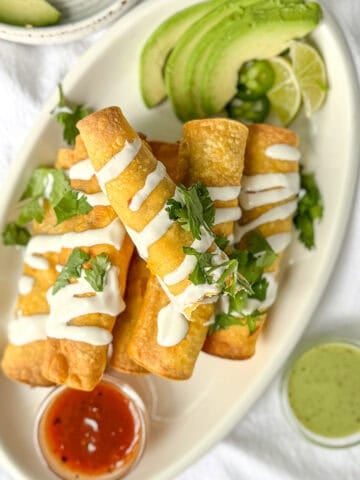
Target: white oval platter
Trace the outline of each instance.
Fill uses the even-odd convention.
[[[268,386],[302,334],[324,291],[340,250],[351,208],[358,170],[358,134],[360,127],[358,108],[360,102],[355,73],[348,48],[339,29],[327,13],[325,18],[312,37],[324,57],[328,70],[330,89],[326,105],[311,121],[300,118],[295,125],[302,137],[302,149],[306,162],[315,170],[324,197],[325,216],[317,232],[317,249],[308,253],[296,242],[291,246],[288,266],[284,271],[278,299],[259,342],[256,355],[248,361],[233,362],[201,354],[193,378],[180,384],[151,377],[147,382],[155,393],[152,409],[152,428],[147,450],[140,464],[130,476],[128,480],[169,480],[193,462],[233,427]],[[153,0],[140,5],[118,21],[103,39],[88,51],[64,82],[64,89],[69,98],[99,108],[111,105],[120,105],[135,128],[156,139],[174,140],[179,137],[181,126],[166,103],[154,110],[146,110],[140,95],[138,72],[139,56],[143,43],[156,26],[179,8],[178,0]],[[35,413],[47,390],[33,389],[11,382],[0,375],[0,465],[6,468],[14,480],[47,480],[55,477],[46,471],[36,456],[32,433]],[[5,223],[34,166],[54,161],[57,149],[61,144],[61,131],[49,114],[58,99],[55,93],[44,108],[13,165],[3,190],[0,211],[1,227]],[[17,279],[21,271],[21,253],[0,245],[0,352],[6,341],[6,327],[15,300]],[[182,0],[181,8],[193,4],[195,0]]]

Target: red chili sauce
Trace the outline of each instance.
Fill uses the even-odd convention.
[[[43,414],[39,430],[39,437],[42,451],[50,467],[64,478],[79,478],[106,474],[120,468],[126,470],[135,459],[141,447],[140,431],[141,427],[137,413],[132,402],[126,397],[114,386],[106,382],[102,382],[91,392],[85,392],[67,389],[58,395]],[[64,475],[65,470],[72,472],[75,476]]]

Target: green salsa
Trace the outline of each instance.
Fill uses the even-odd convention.
[[[310,431],[323,437],[338,438],[349,436],[360,432],[360,348],[343,343],[335,343],[319,344],[303,354],[294,364],[290,373],[288,383],[288,396],[290,405],[299,422]]]

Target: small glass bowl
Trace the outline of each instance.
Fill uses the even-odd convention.
[[[122,464],[112,471],[102,474],[86,474],[74,472],[60,466],[60,465],[44,447],[41,432],[42,423],[49,408],[60,394],[69,388],[65,386],[54,387],[41,404],[35,420],[34,439],[37,452],[43,464],[53,473],[59,478],[63,480],[77,479],[82,480],[121,480],[139,463],[144,451],[149,433],[149,419],[147,410],[141,398],[135,390],[124,381],[113,376],[106,374],[102,378],[102,383],[107,383],[113,386],[125,397],[129,400],[135,421],[139,421],[139,444],[135,455],[128,464]]]
[[[289,402],[288,389],[288,385],[293,366],[302,355],[316,347],[321,345],[334,344],[339,344],[349,346],[360,350],[360,342],[341,337],[321,337],[323,338],[310,342],[306,342],[298,348],[288,362],[283,374],[280,386],[281,401],[285,416],[293,430],[300,434],[309,441],[319,446],[329,448],[337,449],[346,448],[360,444],[360,432],[343,437],[329,437],[320,435],[313,432],[304,426],[297,418]]]

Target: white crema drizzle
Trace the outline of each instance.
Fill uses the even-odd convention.
[[[265,153],[266,156],[272,159],[286,161],[293,161],[297,162],[301,159],[301,154],[299,150],[295,147],[284,143],[285,144],[273,144],[266,148]]]
[[[133,211],[138,211],[142,205],[149,196],[153,191],[166,176],[167,172],[165,167],[162,163],[158,161],[155,170],[148,174],[146,178],[144,186],[134,195],[128,208]]]
[[[273,208],[260,216],[251,222],[245,225],[235,225],[235,243],[239,242],[244,235],[250,231],[254,230],[260,226],[267,223],[274,222],[279,220],[283,220],[289,217],[296,211],[297,205],[297,201],[295,200]]]
[[[197,261],[195,255],[185,255],[184,259],[180,265],[176,269],[170,273],[164,276],[163,280],[165,284],[170,286],[178,283],[182,281],[188,277],[194,269],[196,265]],[[206,252],[214,242],[214,238],[209,234],[202,229],[201,234],[200,240],[195,240],[190,247],[201,253]]]
[[[215,214],[214,225],[218,225],[222,223],[229,222],[234,222],[238,221],[241,217],[242,212],[240,208],[238,207],[231,207],[227,208],[218,208],[215,210]]]
[[[93,167],[89,159],[84,159],[72,165],[70,169],[68,171],[69,178],[72,180],[81,180],[88,181],[94,176],[95,172]]]
[[[157,342],[160,346],[169,347],[179,344],[185,337],[189,328],[188,320],[182,314],[178,312],[173,304],[169,303],[158,312],[157,321]]]
[[[110,206],[110,203],[106,195],[102,192],[95,193],[91,194],[89,194],[82,192],[78,192],[85,196],[87,201],[92,207],[99,206]]]
[[[241,187],[239,186],[225,186],[221,187],[207,187],[210,197],[212,201],[228,201],[232,200],[237,199],[240,193]]]
[[[24,345],[33,342],[46,339],[46,323],[48,319],[48,314],[39,314],[37,315],[26,316],[20,315],[14,319],[9,322],[8,329],[8,336],[9,342],[15,345]]]
[[[142,145],[142,140],[137,136],[134,141],[130,142],[126,141],[123,149],[113,156],[96,174],[97,177],[103,191],[106,192],[105,187],[107,183],[115,179],[130,165],[137,155]]]
[[[265,205],[281,201],[298,194],[300,186],[300,181],[298,173],[290,173],[286,174],[261,174],[252,176],[244,177],[244,187],[239,198],[241,207],[246,210]]]
[[[166,204],[158,213],[144,228],[142,231],[138,232],[127,226],[128,233],[131,238],[136,246],[140,255],[143,259],[147,259],[149,255],[148,250],[149,247],[158,240],[166,233],[173,223],[173,220],[170,219],[167,211],[166,210]]]
[[[26,275],[22,275],[20,278],[18,286],[18,290],[21,296],[22,295],[26,295],[30,293],[32,289],[35,282],[34,278],[30,276]]]
[[[32,237],[26,249],[24,262],[35,269],[47,269],[49,266],[47,260],[38,255],[50,252],[59,252],[64,248],[89,247],[94,245],[103,244],[111,245],[120,250],[125,234],[125,230],[120,220],[116,217],[110,224],[103,228],[95,229],[90,229],[83,232],[70,232],[59,235],[39,235]]]
[[[95,346],[106,345],[110,343],[112,339],[112,333],[103,328],[94,326],[82,326],[68,325],[69,321],[78,316],[93,314],[104,314],[116,316],[124,310],[125,306],[124,302],[119,293],[118,274],[118,268],[113,266],[107,272],[105,280],[104,290],[101,292],[94,292],[87,281],[82,277],[75,283],[69,284],[53,295],[51,287],[47,293],[47,299],[50,309],[50,313],[46,325],[46,333],[48,337],[57,338],[59,339],[64,338],[75,341],[85,342]],[[79,296],[90,292],[95,294],[91,296]]]
[[[275,234],[268,237],[266,239],[272,248],[275,253],[280,253],[286,249],[291,242],[292,237],[291,232],[282,232],[284,233]]]

